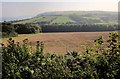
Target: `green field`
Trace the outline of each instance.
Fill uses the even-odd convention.
[[[15,22],[13,23],[18,24],[33,23],[50,24],[48,25],[53,24],[106,24],[113,25],[118,23],[117,20],[117,12],[111,12],[95,11],[64,11],[60,12],[49,12],[41,14],[39,14],[35,17],[28,19]]]
[[[65,24],[71,22],[76,22],[72,20],[67,16],[60,16],[58,17],[50,23],[52,24],[56,24],[54,23],[61,24]]]
[[[21,24],[30,23],[43,22],[48,22],[55,18],[55,16],[48,16],[44,17],[36,17],[29,19],[16,22],[14,23],[17,24]]]

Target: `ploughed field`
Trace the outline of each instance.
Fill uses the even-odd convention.
[[[107,39],[109,35],[109,32],[62,32],[58,33],[47,33],[31,34],[27,35],[23,34],[13,38],[15,41],[16,42],[22,42],[22,40],[26,39],[27,37],[29,41],[30,41],[33,48],[33,50],[36,44],[36,41],[40,41],[44,43],[44,52],[47,53],[51,53],[64,54],[68,51],[78,51],[80,53],[85,51],[84,49],[88,48],[87,47],[87,46],[91,46],[94,45],[94,40],[100,36],[103,36],[104,39]],[[8,39],[8,37],[6,40],[6,38],[1,41],[5,44],[6,44]]]

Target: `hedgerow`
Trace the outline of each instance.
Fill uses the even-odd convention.
[[[120,77],[120,42],[118,38],[119,37],[117,33],[110,33],[109,40],[107,40],[107,42],[102,39],[104,38],[101,37],[95,40],[95,47],[92,48],[95,50],[86,50],[83,55],[81,55],[74,51],[70,52],[66,52],[68,53],[64,55],[50,54],[46,54],[43,52],[44,46],[45,45],[41,42],[37,41],[36,44],[36,49],[37,50],[33,51],[32,50],[30,43],[28,39],[23,40],[23,43],[15,43],[13,39],[11,37],[8,41],[8,45],[6,47],[3,43],[2,46],[2,79],[119,79]]]

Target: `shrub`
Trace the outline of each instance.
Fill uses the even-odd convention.
[[[17,24],[15,25],[16,29],[15,31],[19,34],[26,34],[37,33],[41,32],[41,29],[39,25],[37,24]]]
[[[68,52],[68,53],[64,55],[48,54],[44,54],[43,49],[44,44],[41,42],[37,41],[36,50],[37,51],[32,51],[32,49],[29,41],[28,40],[28,39],[23,40],[23,44],[17,43],[16,44],[12,38],[11,37],[8,41],[9,44],[6,47],[3,43],[2,46],[2,69],[2,79],[48,79],[46,78],[53,79],[57,78],[64,79],[87,79],[119,79],[120,77],[120,40],[119,42],[117,33],[111,33],[107,42],[108,43],[104,42],[102,37],[98,38],[95,42],[97,47],[93,48],[97,50],[93,50],[91,51],[95,53],[89,53],[86,51],[87,52],[83,55],[81,55],[76,52]],[[106,45],[106,46],[103,45],[107,44]]]
[[[2,32],[2,38],[14,37],[18,36],[18,34],[14,32],[12,33],[10,33]]]
[[[15,28],[13,24],[8,22],[2,22],[0,28],[1,26],[2,32],[2,37],[13,37],[17,36],[17,33],[15,32]]]

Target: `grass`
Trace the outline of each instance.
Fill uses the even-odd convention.
[[[104,22],[102,23],[96,23],[94,24],[101,25],[115,25],[119,23],[115,22]]]
[[[92,17],[88,16],[90,17],[82,17],[89,20],[100,20],[100,18],[99,17],[91,16]]]
[[[41,16],[40,18],[33,18],[21,21],[14,23],[17,24],[22,24],[35,22],[37,20],[41,20]]]
[[[20,21],[19,21],[14,24],[18,24],[33,23],[40,22],[44,24],[62,24],[60,25],[65,24],[71,22],[71,23],[74,22],[73,24],[75,23],[80,24],[78,23],[89,24],[87,23],[92,24],[104,24],[104,25],[108,24],[110,25],[117,24],[117,17],[116,19],[117,14],[113,14],[112,12],[96,11],[87,11],[89,12],[85,11],[57,11],[59,12],[54,12],[51,14],[48,13],[48,15],[46,14],[45,16],[44,14],[36,17],[33,17],[33,18]],[[107,19],[104,19],[105,18]]]
[[[55,23],[60,24],[65,24],[69,22],[76,22],[72,20],[67,16],[59,16],[52,22],[50,23],[53,24]]]
[[[30,19],[24,20],[17,22],[14,23],[17,24],[21,24],[30,23],[39,22],[46,21],[46,22],[50,21],[56,17],[54,16],[47,16],[45,17],[35,17]]]

